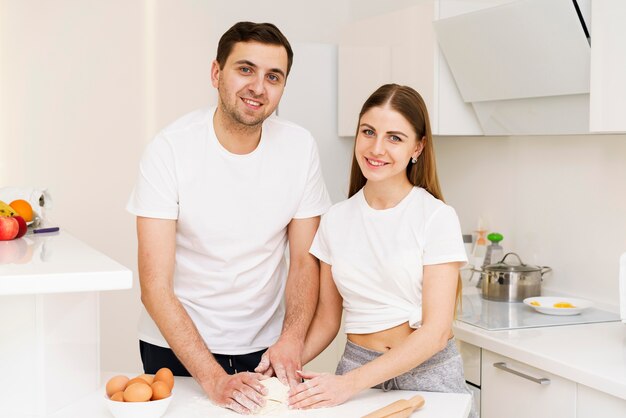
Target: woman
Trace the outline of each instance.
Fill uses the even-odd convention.
[[[348,341],[335,375],[310,372],[300,372],[305,381],[291,391],[289,400],[291,408],[314,408],[338,405],[366,388],[471,393],[464,382],[462,361],[453,339],[452,328],[456,302],[460,294],[459,267],[467,260],[458,219],[454,210],[443,202],[436,172],[431,133],[426,106],[420,95],[410,87],[389,84],[381,87],[368,98],[360,112],[354,152],[348,200],[335,204],[323,218],[310,251],[321,260],[320,297],[317,310],[306,339],[303,363],[308,362],[330,344],[339,329],[343,308],[345,312],[345,329]]]

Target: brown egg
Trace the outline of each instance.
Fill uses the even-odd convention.
[[[124,402],[123,394],[124,392],[122,391],[121,391],[114,393],[110,398],[111,400],[120,402]]]
[[[173,388],[174,384],[174,378],[173,374],[169,368],[161,368],[156,373],[154,378],[154,382],[160,381],[164,382],[169,386],[170,390],[170,392]]]
[[[140,377],[137,377],[130,379],[127,384],[127,387],[135,383],[146,383],[149,385],[151,384],[144,379]]]
[[[142,379],[145,381],[150,385],[153,383],[154,379],[154,375],[144,374],[142,374],[136,377]]]
[[[125,402],[140,402],[149,401],[152,396],[152,390],[150,386],[146,383],[142,381],[142,382],[135,383],[128,385],[123,394],[123,398]]]
[[[152,395],[151,400],[158,400],[166,398],[170,395],[171,391],[167,383],[163,381],[156,381],[151,385],[152,391]]]
[[[106,386],[106,393],[109,398],[112,395],[117,392],[123,392],[127,386],[129,381],[128,377],[121,375],[112,377],[107,383]]]

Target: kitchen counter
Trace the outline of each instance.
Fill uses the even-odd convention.
[[[53,233],[31,234],[15,240],[0,242],[0,295],[46,294],[51,293],[82,292],[121,289],[128,289],[132,287],[132,272],[128,269],[110,258],[87,245],[66,232],[62,231]]]
[[[626,400],[626,324],[619,322],[612,322],[510,330],[489,331],[456,320],[453,328],[456,338],[469,343],[560,376],[575,382]]]
[[[375,389],[370,389],[363,392],[356,397],[341,405],[329,408],[306,410],[294,410],[278,415],[286,417],[360,417],[399,399],[407,399],[418,394],[422,395],[425,400],[425,405],[411,416],[422,418],[465,418],[469,415],[471,399],[469,395],[426,392],[398,391],[385,392]],[[172,401],[162,418],[195,418],[218,417],[240,417],[242,416],[229,410],[215,406],[206,397],[194,379],[187,377],[176,377]],[[112,418],[105,401],[104,383],[100,389],[54,414],[51,418],[74,418],[78,417],[101,418]],[[126,374],[129,378],[133,374]]]
[[[10,241],[0,241],[0,368],[4,376],[0,380],[0,417],[44,417],[72,403],[74,397],[85,396],[98,388],[100,383],[100,322],[99,291],[132,288],[132,271],[62,230],[61,232],[29,235]]]

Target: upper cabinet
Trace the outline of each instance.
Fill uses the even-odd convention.
[[[410,85],[421,93],[429,109],[433,133],[440,135],[544,135],[626,131],[626,118],[621,117],[626,110],[626,56],[622,52],[626,46],[626,2],[618,0],[550,0],[421,0],[410,8],[356,22],[345,28],[341,34],[339,52],[339,135],[354,135],[358,112],[366,97],[379,85],[390,82]],[[594,32],[590,37],[592,19]]]
[[[626,3],[622,0],[593,0],[591,10],[593,33],[591,55],[591,62],[590,129],[594,132],[626,132],[626,69],[626,24]]]
[[[392,82],[412,86],[422,95],[428,108],[433,134],[442,135],[482,135],[483,133],[471,104],[463,101],[447,64],[439,49],[432,21],[508,2],[504,0],[421,0],[412,7],[354,22],[343,28],[340,35],[338,66],[338,132],[340,136],[353,136],[356,131],[357,119],[361,106],[370,94],[381,85]]]

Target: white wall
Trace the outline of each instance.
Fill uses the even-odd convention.
[[[578,136],[490,137],[442,137],[435,140],[440,178],[445,198],[458,212],[464,233],[471,233],[476,227],[480,216],[489,230],[503,233],[505,251],[516,251],[526,263],[551,266],[554,270],[552,276],[547,276],[543,284],[546,290],[593,299],[607,305],[618,305],[618,258],[626,249],[626,135],[582,135]]]
[[[134,220],[124,212],[124,206],[134,178],[138,158],[147,138],[145,127],[146,108],[145,61],[143,54],[145,23],[144,8],[142,2],[110,1],[68,1],[48,2],[32,1],[0,1],[0,119],[0,184],[16,186],[40,186],[49,188],[55,206],[51,215],[62,228],[127,266],[135,267]],[[101,297],[103,358],[104,367],[124,369],[136,366],[138,357],[128,344],[138,310],[138,294],[135,290],[122,292],[104,292]]]

